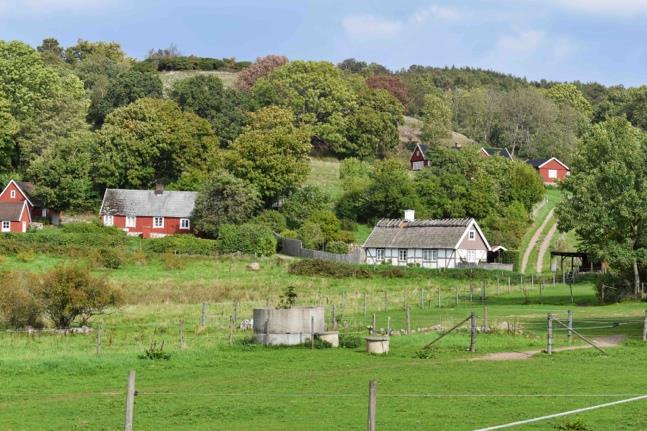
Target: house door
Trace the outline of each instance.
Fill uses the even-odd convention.
[[[22,231],[24,234],[27,230],[27,223],[28,222],[24,221],[22,223]]]

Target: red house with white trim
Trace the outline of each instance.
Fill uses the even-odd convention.
[[[181,191],[164,191],[163,186],[159,185],[153,190],[106,189],[100,211],[104,226],[113,226],[124,230],[127,234],[147,238],[158,238],[173,234],[192,233],[190,218],[194,208],[197,192]]]
[[[532,165],[537,171],[546,185],[553,185],[570,175],[570,168],[555,157],[552,157],[548,159],[541,159],[529,160],[528,163]]]
[[[0,203],[21,203],[25,202],[27,204],[31,223],[31,218],[43,218],[47,219],[53,224],[59,224],[60,220],[60,212],[46,208],[45,204],[33,196],[34,186],[31,182],[26,182],[10,180],[10,181],[0,194]]]
[[[429,148],[427,145],[417,144],[410,158],[410,162],[411,170],[420,170],[424,168],[429,166],[429,160],[427,160],[425,154],[425,150]]]

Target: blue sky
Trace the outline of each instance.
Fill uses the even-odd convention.
[[[481,67],[536,79],[595,81],[628,86],[647,84],[647,0],[437,0],[189,0],[185,1],[115,0],[0,0],[0,39],[19,39],[36,46],[45,37],[54,36],[66,47],[80,38],[92,40],[113,40],[119,42],[131,56],[143,58],[150,48],[161,48],[173,43],[185,54],[252,59],[265,54],[283,54],[292,59],[321,59],[336,62],[349,57],[381,63],[394,70],[416,64],[439,66],[449,65]]]

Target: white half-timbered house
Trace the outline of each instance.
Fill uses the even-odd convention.
[[[454,268],[464,265],[474,265],[487,262],[487,257],[490,246],[478,224],[473,218],[453,219],[441,219],[415,220],[413,210],[406,210],[404,219],[381,219],[363,245],[366,255],[366,264],[389,264],[397,266],[419,266],[427,268]]]

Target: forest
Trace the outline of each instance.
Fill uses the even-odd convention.
[[[592,212],[593,199],[584,176],[596,168],[584,149],[596,143],[612,152],[625,145],[624,135],[634,138],[633,153],[616,156],[636,162],[643,159],[647,124],[647,88],[607,87],[597,83],[532,81],[497,72],[470,68],[413,66],[394,72],[379,64],[350,59],[339,62],[289,60],[282,55],[267,55],[252,62],[184,55],[175,47],[152,50],[144,61],[129,57],[118,43],[81,40],[66,48],[50,37],[35,48],[18,41],[0,41],[0,182],[5,185],[10,178],[33,181],[36,195],[51,208],[71,213],[96,212],[105,188],[150,188],[157,182],[164,182],[167,189],[200,191],[193,224],[199,237],[214,238],[254,225],[303,240],[306,246],[344,252],[355,238],[356,223],[371,223],[382,217],[400,217],[403,208],[414,208],[421,217],[475,217],[494,242],[515,249],[527,225],[533,208],[543,198],[544,186],[525,159],[555,157],[573,166],[575,175],[563,186],[568,196],[590,196],[589,206],[562,204],[560,226],[586,236],[587,244],[601,255],[642,266],[645,221],[632,219],[633,236],[596,236],[573,215]],[[406,163],[412,142],[402,142],[398,131],[407,116],[421,120],[420,140],[429,145],[430,168],[412,175]],[[313,156],[340,159],[341,196],[331,196],[316,185],[305,185]],[[479,146],[508,148],[516,161],[478,157]],[[460,132],[475,143],[458,151],[450,150],[442,141],[452,132]],[[160,77],[171,71],[200,71],[165,88]],[[633,238],[631,253],[609,253],[605,240],[625,244]],[[226,85],[213,71],[235,74],[233,85]],[[641,196],[642,174],[635,168],[635,199]],[[619,191],[627,184],[624,179],[614,184]]]

